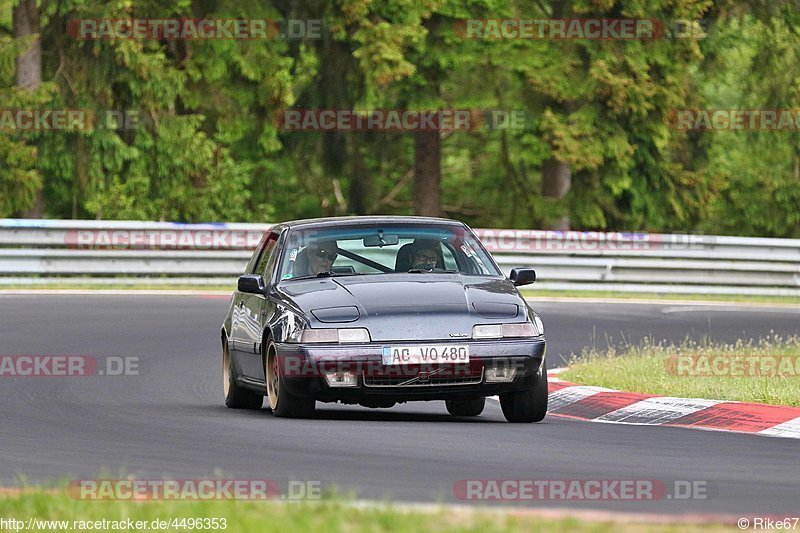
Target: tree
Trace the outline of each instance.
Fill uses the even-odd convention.
[[[0,5],[0,100],[7,113],[17,110],[31,110],[47,104],[51,86],[42,86],[41,77],[38,14],[34,0],[24,0],[15,4],[7,0],[1,0]],[[17,131],[5,125],[0,128],[0,216],[40,215],[42,207],[39,194],[43,178],[36,166],[37,152],[35,144],[35,134]]]

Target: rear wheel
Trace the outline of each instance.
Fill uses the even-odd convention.
[[[255,392],[243,388],[236,383],[236,372],[227,342],[223,343],[223,390],[225,401],[225,405],[230,408],[251,409],[260,409],[263,404],[263,396]]]
[[[485,406],[485,397],[479,397],[462,400],[446,400],[446,408],[451,415],[458,416],[477,416],[481,414]]]
[[[548,391],[547,370],[543,362],[540,374],[536,374],[530,377],[528,385],[524,390],[500,395],[500,402],[503,413],[507,421],[514,423],[528,423],[541,421],[546,415],[548,403]]]
[[[278,417],[297,418],[309,418],[314,416],[316,403],[314,399],[303,398],[292,395],[285,387],[281,375],[280,364],[275,345],[271,340],[268,345],[267,352],[265,373],[266,389],[268,401],[274,415]]]

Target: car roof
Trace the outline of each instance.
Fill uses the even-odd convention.
[[[392,223],[397,224],[428,224],[464,226],[464,223],[457,220],[433,217],[409,216],[343,216],[339,217],[330,217],[287,221],[275,225],[296,228],[307,226],[343,226],[369,224],[371,223],[380,224]]]

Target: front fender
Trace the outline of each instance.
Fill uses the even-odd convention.
[[[273,316],[268,320],[268,327],[271,333],[274,342],[279,343],[287,342],[291,335],[302,329],[308,328],[308,320],[301,314],[284,306],[279,304]]]

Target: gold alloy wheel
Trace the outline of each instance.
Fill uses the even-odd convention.
[[[271,409],[275,409],[277,407],[279,399],[279,389],[280,385],[279,380],[279,367],[278,358],[275,350],[274,345],[270,344],[268,349],[267,368],[267,373],[265,381],[266,383],[268,400]]]
[[[223,346],[223,390],[225,398],[227,398],[230,392],[230,382],[231,372],[230,365],[231,363],[230,358],[230,354],[227,342]]]

